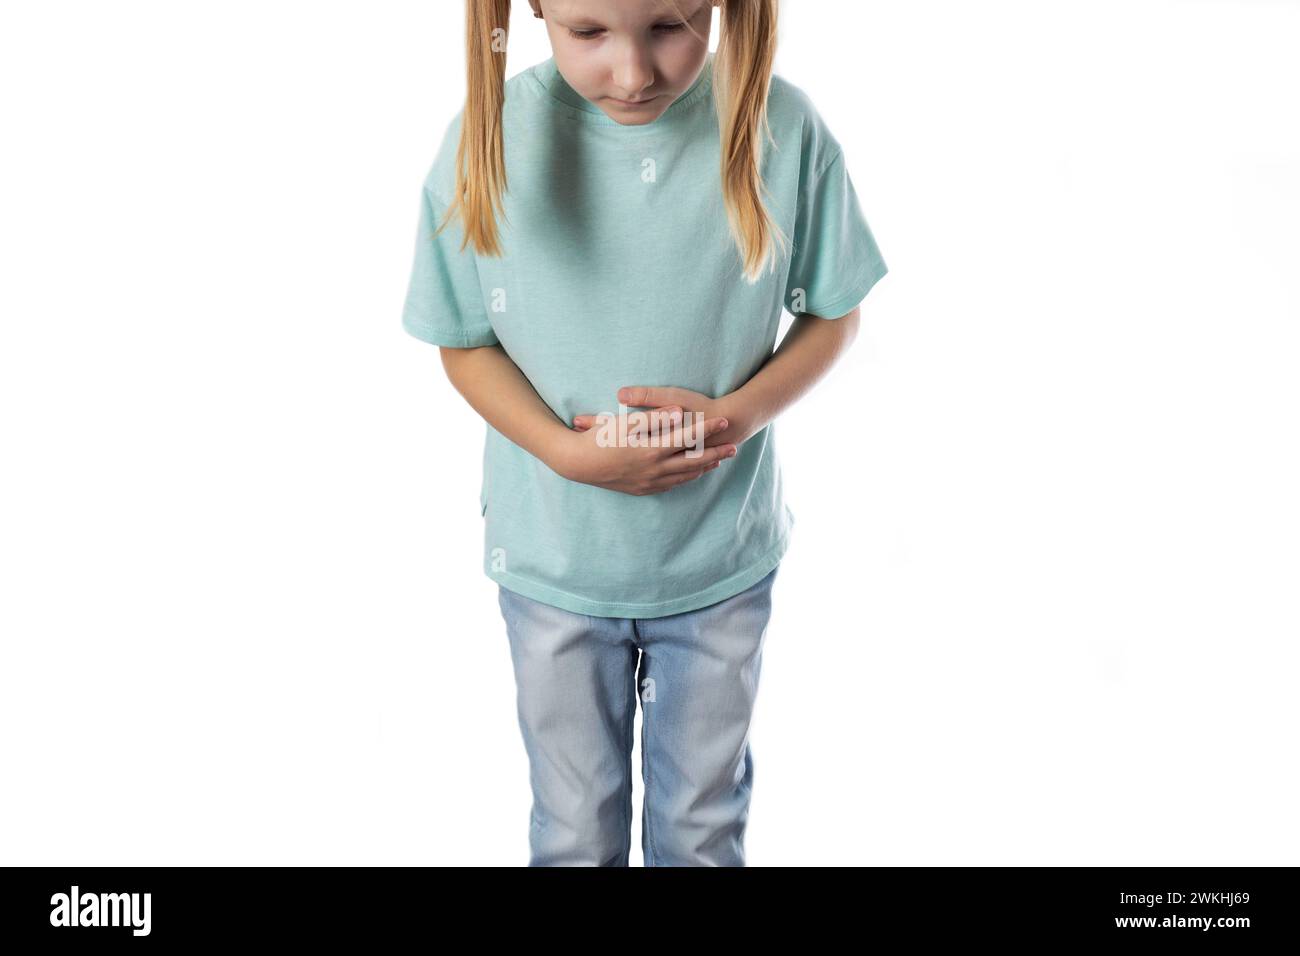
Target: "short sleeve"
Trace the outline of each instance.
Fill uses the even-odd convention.
[[[414,258],[402,319],[403,328],[416,338],[440,346],[467,348],[499,344],[485,308],[472,245],[461,251],[463,231],[458,217],[454,217],[440,233],[434,235],[447,207],[433,193],[426,182],[422,192]]]
[[[888,270],[872,232],[863,214],[841,150],[836,143],[830,157],[800,184],[791,258],[784,303],[792,314],[806,313],[832,319],[845,315],[861,302],[876,283]]]

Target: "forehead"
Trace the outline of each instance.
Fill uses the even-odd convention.
[[[689,16],[698,11],[701,5],[700,0],[676,0],[675,4],[667,0],[542,0],[543,13],[563,21],[582,19],[612,25],[632,25],[661,17],[666,14],[676,16],[679,9],[683,15]]]

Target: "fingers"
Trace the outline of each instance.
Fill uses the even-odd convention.
[[[652,409],[648,412],[637,412],[629,414],[628,434],[663,436],[669,434],[682,417],[682,408],[675,406],[667,406],[663,408]],[[635,430],[632,423],[635,422]]]
[[[740,431],[735,426],[735,422],[730,422],[728,426],[715,433],[708,436],[703,443],[705,447],[711,447],[720,444],[730,443],[735,443]]]
[[[575,416],[573,420],[574,424],[574,429],[578,431],[585,431],[602,424],[607,420],[614,417],[607,413],[600,413],[598,414],[588,414]]]
[[[727,428],[729,423],[723,416],[705,420],[702,416],[696,416],[692,423],[684,423],[663,438],[662,446],[668,449],[667,455],[673,454],[675,449],[686,448],[692,452],[691,460],[699,461],[698,452],[704,450],[706,438]]]
[[[574,430],[584,431],[597,426],[609,419],[613,419],[613,415],[609,413],[600,413],[596,414],[583,414],[574,416],[572,421]]]
[[[682,404],[684,394],[695,394],[672,386],[624,386],[617,391],[618,401],[630,407],[665,406],[671,404]]]
[[[663,467],[662,474],[677,474],[690,471],[698,471],[702,465],[718,464],[722,460],[734,457],[737,452],[737,445],[725,443],[714,446],[704,448],[698,456],[688,457],[686,451],[681,451],[669,457]]]
[[[673,466],[657,473],[653,478],[642,484],[635,490],[619,489],[635,495],[648,495],[659,494],[700,477],[717,468],[727,459],[735,455],[734,447],[731,454],[726,454],[724,449],[719,448],[705,456],[689,460],[680,455],[673,458]],[[679,462],[683,467],[678,467]]]
[[[628,435],[637,435],[653,433],[661,435],[668,434],[673,425],[682,418],[682,409],[678,406],[666,406],[645,412],[633,412],[628,414],[626,430]],[[598,415],[588,414],[578,415],[573,418],[574,430],[585,431],[600,424],[606,420],[615,418],[611,413],[602,413]],[[671,418],[675,413],[677,417],[676,422]]]

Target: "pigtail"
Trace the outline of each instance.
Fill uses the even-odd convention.
[[[466,37],[467,91],[457,152],[455,195],[439,228],[439,233],[453,215],[460,215],[464,234],[461,251],[471,242],[479,255],[500,256],[496,218],[497,211],[504,212],[503,194],[507,186],[503,142],[502,121],[505,93],[506,52],[511,8],[511,0],[466,0]]]
[[[720,180],[729,228],[741,255],[746,281],[758,282],[765,262],[772,272],[775,266],[774,244],[786,246],[787,238],[768,211],[761,197],[767,191],[761,175],[762,145],[760,133],[773,142],[767,119],[767,101],[777,43],[778,0],[712,0],[713,5],[721,8],[718,51],[715,57],[713,86],[720,134],[721,158]],[[677,17],[687,20],[678,0],[665,0]],[[687,29],[703,42],[704,38],[692,28]]]
[[[721,143],[721,184],[729,227],[742,255],[745,278],[752,284],[758,280],[766,262],[770,271],[775,269],[774,239],[784,250],[787,238],[766,208],[761,195],[767,191],[761,175],[763,144],[760,133],[773,142],[767,119],[767,102],[777,43],[778,0],[721,0],[719,43],[714,65],[714,82]]]

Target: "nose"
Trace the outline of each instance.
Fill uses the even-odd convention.
[[[620,99],[633,100],[641,98],[643,91],[654,84],[655,74],[652,60],[646,51],[637,45],[624,51],[619,55],[613,70],[614,85]]]

